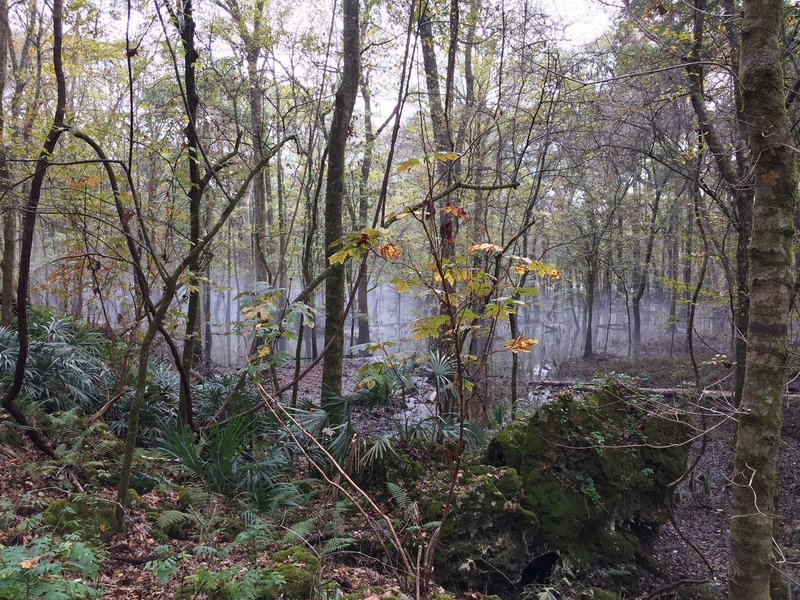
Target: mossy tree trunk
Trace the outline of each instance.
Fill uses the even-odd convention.
[[[789,314],[795,276],[793,243],[797,190],[797,173],[785,105],[780,43],[783,3],[779,0],[744,0],[740,77],[751,160],[754,168],[755,198],[752,239],[750,247],[750,314],[747,338],[747,363],[742,400],[738,414],[738,431],[734,464],[733,482],[729,597],[733,600],[768,600],[771,596],[771,581],[778,568],[775,555],[774,528],[778,487],[777,457],[780,440],[782,398],[785,386]]]
[[[342,237],[342,211],[345,199],[345,153],[349,128],[359,84],[360,56],[359,0],[343,0],[343,70],[342,79],[336,94],[334,111],[329,138],[328,165],[325,202],[325,255],[327,260],[335,251],[334,243]],[[341,394],[342,378],[344,312],[345,301],[345,269],[341,263],[331,268],[326,278],[325,299],[325,355],[323,361],[322,392],[322,406],[330,408],[331,399]]]

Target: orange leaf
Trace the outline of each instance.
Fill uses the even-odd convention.
[[[386,243],[377,249],[378,255],[387,260],[395,260],[399,258],[401,254],[400,250],[395,246],[390,243]]]
[[[525,338],[521,335],[513,339],[504,342],[505,349],[513,353],[524,352],[530,352],[532,346],[538,344],[540,340],[529,338]]]
[[[456,218],[469,222],[471,218],[463,208],[458,206],[450,205],[446,205],[444,209],[445,214],[451,215]]]
[[[40,561],[41,556],[36,556],[29,559],[25,560],[20,563],[19,566],[24,569],[30,569],[36,567]]]

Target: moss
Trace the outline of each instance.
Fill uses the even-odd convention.
[[[527,427],[527,422],[523,420],[516,420],[499,432],[498,432],[487,448],[484,458],[484,462],[489,465],[496,466],[508,466],[518,470],[522,464],[523,450],[523,444],[525,439]]]
[[[507,468],[497,473],[466,476],[462,484],[465,489],[454,500],[453,511],[442,529],[444,544],[437,556],[435,573],[443,585],[460,589],[506,589],[515,584],[527,564],[537,536],[538,524],[536,515],[522,506],[514,497],[507,496],[498,489],[498,482],[516,497],[520,495],[521,481],[513,469]],[[502,572],[496,565],[503,565]],[[431,516],[439,518],[440,514]]]
[[[471,588],[504,593],[509,586],[539,580],[553,568],[552,560],[564,561],[580,570],[592,567],[636,571],[635,561],[646,554],[644,550],[666,518],[672,490],[668,485],[682,473],[687,461],[688,446],[675,444],[690,437],[686,425],[669,417],[654,416],[648,399],[613,381],[579,400],[568,393],[559,395],[526,421],[515,421],[495,436],[484,456],[484,463],[498,468],[490,472],[476,467],[465,468],[464,487],[454,502],[454,515],[442,531],[446,546],[443,562],[436,571],[441,583],[461,591]],[[438,507],[435,497],[421,503],[429,512]],[[504,565],[501,576],[491,572],[490,565]]]
[[[227,518],[229,519],[225,519],[220,529],[220,534],[223,541],[231,542],[234,541],[239,534],[246,529],[245,523],[239,519]]]
[[[283,584],[273,589],[265,589],[259,597],[265,600],[276,600],[280,598],[286,600],[306,600],[313,597],[317,582],[317,577],[320,566],[319,560],[312,554],[298,546],[286,550],[274,553],[272,559],[276,566],[275,570],[283,577]]]
[[[504,469],[499,469],[499,477],[496,482],[495,485],[499,492],[509,500],[517,498],[521,493],[523,485],[522,479],[514,468],[509,467]]]
[[[43,514],[43,524],[60,533],[75,533],[85,540],[96,540],[109,541],[119,529],[119,525],[113,505],[104,503],[84,494],[76,494],[69,499],[58,499],[51,502]]]
[[[679,600],[723,600],[727,597],[720,582],[712,582],[704,584],[686,586],[681,588],[678,593]]]

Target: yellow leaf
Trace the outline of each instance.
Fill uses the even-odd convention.
[[[528,270],[528,265],[524,264],[515,264],[511,266],[511,269],[519,275],[524,275]]]
[[[401,174],[406,173],[416,166],[420,164],[420,160],[416,158],[412,158],[398,164],[396,168],[396,173]]]
[[[525,338],[521,335],[513,339],[504,342],[505,349],[513,353],[524,352],[530,352],[532,346],[538,344],[540,340],[529,338]]]
[[[447,162],[458,160],[462,156],[456,152],[448,151],[438,151],[434,153],[435,159],[440,161]]]
[[[401,294],[406,293],[410,291],[411,287],[407,281],[400,279],[391,280],[397,292],[397,293]]]
[[[270,355],[271,351],[269,346],[265,344],[260,347],[258,351],[258,355],[261,359]]]

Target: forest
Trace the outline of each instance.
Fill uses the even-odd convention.
[[[800,133],[800,3],[783,0],[0,0],[0,555],[0,599],[82,598],[310,600],[789,600],[800,597],[800,337],[795,249]]]

